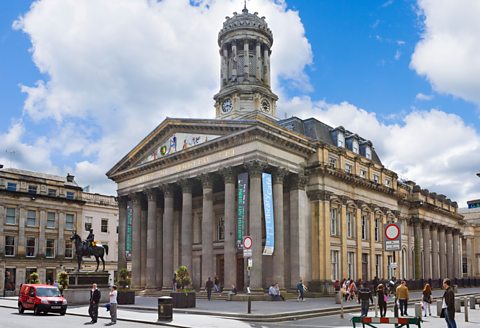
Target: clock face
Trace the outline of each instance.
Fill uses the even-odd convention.
[[[270,111],[270,104],[267,99],[263,99],[261,103],[261,108],[263,111],[268,112]]]
[[[224,114],[228,113],[232,110],[233,106],[231,98],[228,98],[224,100],[221,107],[222,111]]]

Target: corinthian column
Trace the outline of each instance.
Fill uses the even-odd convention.
[[[235,219],[235,182],[236,176],[234,170],[230,168],[227,168],[221,171],[224,180],[225,187],[224,216],[224,286],[229,289],[232,284],[236,284],[237,277],[236,262],[236,247],[235,240],[236,242]]]
[[[261,189],[261,175],[264,168],[264,164],[257,161],[254,161],[246,164],[249,174],[250,179],[249,202],[249,230],[252,241],[252,256],[253,264],[251,270],[250,285],[250,289],[259,291],[263,289],[262,282],[263,265],[262,262],[262,212]]]
[[[431,259],[430,238],[430,224],[426,221],[423,225],[423,240],[424,262],[424,273],[423,278],[426,280],[430,278],[432,278],[431,269]]]
[[[119,220],[118,243],[118,273],[122,269],[127,269],[126,250],[126,243],[127,221],[127,201],[126,197],[118,197],[119,215]]]
[[[422,277],[421,262],[422,264],[421,257],[421,251],[420,247],[421,243],[420,242],[422,238],[421,228],[421,224],[417,219],[414,223],[414,242],[415,264],[415,279],[421,279]]]
[[[439,254],[438,233],[438,227],[435,223],[432,226],[431,236],[432,244],[432,279],[440,279],[439,260]]]
[[[284,289],[285,285],[284,277],[285,267],[284,238],[284,226],[283,187],[284,177],[288,172],[284,169],[277,168],[273,174],[273,185],[274,219],[274,233],[275,237],[273,259],[273,281],[278,283],[280,288]]]
[[[454,273],[454,267],[453,240],[453,234],[452,229],[448,229],[446,232],[446,245],[447,253],[446,251],[447,263],[447,269],[448,277],[451,279],[455,278]]]
[[[460,279],[462,275],[462,273],[460,269],[460,260],[462,259],[462,255],[459,247],[459,243],[460,239],[459,236],[459,232],[456,228],[453,232],[453,258],[452,256],[453,264],[453,277],[456,278]]]
[[[182,199],[181,236],[181,264],[186,266],[191,274],[192,270],[192,240],[193,236],[192,231],[193,227],[192,216],[192,182],[189,180],[181,180],[180,183],[182,190]]]
[[[209,174],[200,175],[200,179],[202,183],[203,191],[202,225],[202,276],[201,278],[203,283],[210,277],[214,276],[213,267],[213,214],[213,177]]]
[[[156,237],[157,231],[156,209],[157,209],[157,189],[149,189],[146,191],[147,201],[147,238],[146,261],[146,289],[156,289],[156,261],[157,241]]]
[[[443,279],[447,277],[447,272],[446,251],[446,242],[445,227],[443,226],[439,226],[439,233],[438,231],[439,237],[439,254],[440,274],[440,278]]]
[[[167,290],[171,290],[173,283],[173,249],[174,245],[173,238],[174,195],[174,194],[172,185],[164,185],[162,187],[164,195],[164,205],[163,228],[163,277],[162,282],[163,286],[162,289]]]
[[[141,202],[140,195],[136,194],[132,194],[130,198],[132,199],[133,208],[132,227],[132,282],[133,288],[141,288],[141,224],[140,220],[141,216]]]

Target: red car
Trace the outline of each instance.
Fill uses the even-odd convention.
[[[33,310],[36,316],[42,312],[45,313],[51,312],[60,313],[61,315],[65,315],[67,308],[67,301],[61,294],[58,287],[49,285],[39,284],[23,284],[21,287],[18,302],[18,310],[21,315],[26,310]]]

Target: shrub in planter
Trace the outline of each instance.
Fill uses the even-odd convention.
[[[196,306],[196,295],[195,291],[188,288],[192,282],[188,270],[187,266],[181,266],[175,271],[176,277],[177,292],[173,292],[169,295],[172,297],[173,307],[176,308],[190,308]]]
[[[118,275],[118,279],[117,284],[119,287],[117,295],[117,300],[118,304],[135,304],[135,291],[134,291],[130,289],[130,285],[131,279],[130,279],[128,270],[126,268],[122,268],[119,272]]]
[[[62,294],[63,294],[63,290],[67,288],[68,286],[68,273],[64,271],[58,274],[57,280],[59,289]]]
[[[38,284],[40,283],[39,278],[39,277],[38,273],[34,272],[30,274],[28,278],[28,282],[31,284]]]

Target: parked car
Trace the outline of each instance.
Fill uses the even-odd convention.
[[[60,315],[65,315],[67,308],[67,301],[61,294],[58,287],[49,285],[39,284],[23,284],[21,287],[18,302],[18,311],[21,315],[26,310],[33,310],[36,316],[42,312],[45,313],[51,312],[60,313]]]

